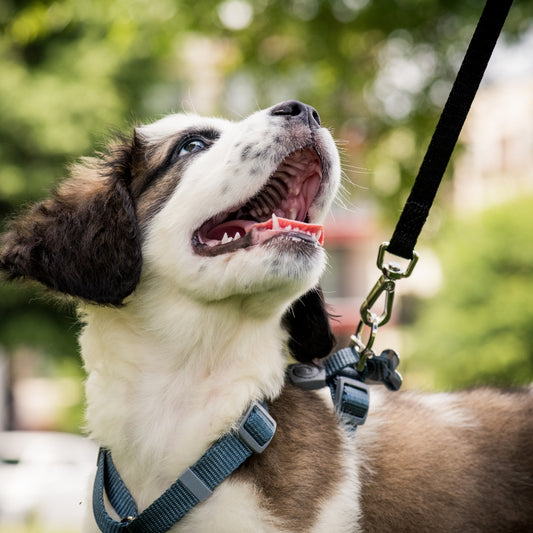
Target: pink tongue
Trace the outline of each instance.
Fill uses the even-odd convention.
[[[253,229],[259,232],[269,230],[276,232],[281,232],[294,231],[314,235],[317,239],[320,245],[323,245],[324,237],[323,226],[316,224],[309,224],[294,220],[277,217],[277,228],[273,227],[274,223],[272,218],[264,222],[258,223],[246,220],[235,220],[220,224],[209,231],[206,236],[209,239],[220,241],[223,239],[225,234],[229,237],[235,238],[238,232],[241,238]]]

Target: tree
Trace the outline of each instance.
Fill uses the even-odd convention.
[[[378,198],[394,218],[417,168],[440,109],[481,10],[481,2],[458,0],[435,1],[401,0],[207,0],[199,3],[180,0],[94,0],[85,3],[74,0],[4,0],[0,7],[0,215],[4,223],[21,205],[42,197],[64,173],[68,163],[102,145],[110,127],[126,130],[137,120],[145,121],[173,109],[178,110],[187,98],[191,80],[184,51],[194,59],[200,37],[222,50],[215,66],[222,81],[220,98],[213,111],[231,116],[236,101],[231,96],[247,86],[249,95],[241,112],[248,112],[286,98],[299,98],[317,106],[325,122],[344,143],[346,171],[350,180],[371,190],[366,198]],[[60,356],[71,352],[74,343],[73,314],[50,307],[47,313],[39,314],[46,307],[40,295],[30,311],[27,305],[30,293],[3,287],[0,292],[0,343],[10,347],[29,340]],[[508,39],[516,38],[532,24],[533,4],[525,0],[516,0],[506,26]],[[357,167],[371,168],[373,173],[356,171]],[[66,335],[69,341],[50,343]]]
[[[444,389],[469,387],[487,383],[502,386],[528,385],[533,379],[533,306],[530,301],[533,290],[533,248],[530,243],[533,230],[533,198],[527,197],[512,203],[491,209],[481,215],[465,219],[458,219],[447,225],[439,235],[437,250],[442,262],[444,281],[440,294],[421,304],[417,319],[408,332],[413,351],[402,362],[405,374],[422,374],[430,379],[424,385]]]

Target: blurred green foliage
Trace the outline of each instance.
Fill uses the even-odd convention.
[[[338,139],[343,139],[347,177],[368,189],[368,198],[378,198],[394,221],[403,202],[484,2],[473,0],[213,0],[194,2],[173,0],[0,0],[0,229],[20,206],[42,197],[67,170],[68,163],[101,147],[111,129],[127,130],[136,121],[148,121],[172,110],[180,110],[194,86],[189,64],[205,53],[200,45],[207,39],[219,52],[213,63],[222,81],[220,94],[211,111],[231,117],[293,97],[312,103]],[[2,286],[0,290],[0,344],[12,349],[20,343],[30,343],[61,359],[76,354],[74,315],[68,308],[50,306],[40,291]],[[533,16],[533,2],[516,0],[506,26],[506,39],[515,39],[530,26]],[[249,18],[242,25],[229,24],[223,14],[233,11],[233,17]],[[359,167],[372,169],[372,173],[356,173]]]
[[[409,331],[415,351],[404,360],[403,371],[422,374],[426,387],[442,389],[470,387],[485,384],[511,387],[530,384],[533,380],[533,247],[530,242],[533,231],[533,197],[525,197],[517,201],[494,208],[469,219],[458,219],[451,222],[439,233],[436,249],[443,262],[444,284],[439,294],[423,303],[418,311],[419,317]]]

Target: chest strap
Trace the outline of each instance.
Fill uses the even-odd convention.
[[[260,453],[267,447],[274,435],[277,424],[269,414],[265,404],[255,402],[243,417],[236,431],[232,431],[214,443],[196,463],[185,471],[169,489],[140,514],[134,499],[122,480],[112,460],[110,451],[101,447],[99,452],[97,472],[93,489],[93,513],[100,530],[105,533],[117,533],[121,532],[136,533],[162,533],[167,531],[198,503],[206,499],[216,487],[254,453]],[[120,516],[121,521],[115,521],[106,511],[104,501],[104,491],[114,511]]]

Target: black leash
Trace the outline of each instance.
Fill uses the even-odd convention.
[[[382,274],[360,308],[361,319],[349,347],[334,353],[326,360],[324,368],[302,364],[292,365],[289,369],[289,377],[295,385],[308,389],[320,388],[326,384],[330,386],[337,411],[344,416],[355,426],[364,423],[369,404],[369,395],[365,380],[381,383],[391,390],[399,390],[403,379],[396,369],[399,362],[399,355],[393,350],[386,350],[378,357],[372,350],[378,327],[386,323],[391,315],[396,281],[409,276],[412,272],[418,259],[418,254],[413,250],[429,212],[446,168],[512,3],[512,0],[487,0],[486,4],[432,138],[410,194],[396,227],[390,243],[383,243],[379,249],[377,265]],[[410,261],[405,268],[394,262],[385,263],[386,252]],[[371,310],[382,295],[385,299],[383,312],[379,315]],[[369,328],[367,340],[361,339],[365,325]]]
[[[412,189],[387,249],[389,253],[411,261],[416,242],[424,224],[468,113],[510,8],[513,0],[488,0],[481,16],[431,140]]]
[[[414,248],[430,209],[458,138],[510,8],[513,0],[487,0],[487,1],[431,140],[408,199],[389,243],[383,243],[380,247],[376,264],[383,274],[372,289],[360,309],[361,320],[355,334],[351,336],[352,345],[361,355],[359,369],[363,368],[368,358],[374,355],[371,349],[379,326],[384,324],[390,319],[396,280],[410,276],[419,257]],[[407,267],[403,268],[395,262],[385,263],[385,252],[409,260]],[[377,316],[371,309],[383,294],[385,298],[384,312]],[[365,325],[371,329],[366,342],[362,340],[362,332]]]

